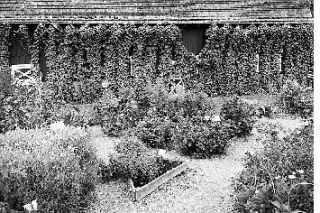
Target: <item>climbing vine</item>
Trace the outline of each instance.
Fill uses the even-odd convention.
[[[310,25],[299,25],[294,27],[289,25],[275,26],[262,25],[258,27],[254,26],[250,26],[244,29],[239,27],[233,28],[227,25],[220,28],[216,26],[212,26],[208,29],[206,45],[200,54],[201,64],[201,78],[206,80],[198,80],[204,84],[203,91],[209,94],[245,94],[256,93],[257,91],[274,92],[279,92],[283,83],[283,79],[292,73],[303,85],[312,84],[313,74],[313,27]]]
[[[124,88],[139,85],[143,87],[147,82],[155,82],[160,76],[167,84],[171,76],[181,76],[187,89],[202,91],[208,94],[249,94],[259,92],[279,92],[283,81],[289,74],[293,74],[302,85],[313,85],[313,25],[278,25],[272,26],[264,25],[258,26],[252,25],[245,28],[240,26],[234,27],[227,25],[220,27],[213,25],[206,32],[206,43],[200,54],[195,55],[184,48],[181,31],[176,25],[144,25],[137,27],[133,25],[102,25],[92,26],[88,25],[76,26],[70,25],[63,27],[53,23],[47,27],[43,24],[39,24],[30,39],[27,27],[21,24],[14,34],[14,39],[21,41],[22,45],[31,56],[31,62],[34,66],[37,74],[40,70],[40,55],[43,50],[48,69],[47,78],[47,84],[54,93],[54,99],[65,102],[76,103],[92,103],[102,96],[102,87],[101,82],[105,79],[108,83],[108,90],[116,95]],[[10,26],[2,24],[0,28],[1,64],[1,73],[9,64],[9,49]]]
[[[46,64],[48,68],[47,79],[47,85],[53,92],[53,99],[60,102],[64,100],[64,93],[63,89],[64,85],[64,80],[63,82],[65,70],[62,63],[62,55],[61,57],[64,34],[63,29],[59,25],[53,24],[47,28],[48,37],[45,48]]]
[[[101,56],[102,30],[102,26],[91,27],[87,25],[85,25],[80,28],[80,39],[82,48],[78,48],[80,49],[79,53],[83,53],[77,57],[78,69],[78,76],[82,81],[82,86],[81,90],[82,100],[87,103],[98,99],[101,95],[101,81],[103,74],[101,63]]]
[[[8,90],[7,83],[10,82],[10,66],[9,68],[10,63],[9,59],[10,55],[9,52],[10,42],[10,38],[11,26],[7,24],[0,24],[0,92],[9,92]]]
[[[40,75],[41,70],[40,69],[40,53],[44,51],[45,41],[47,39],[46,36],[46,28],[44,24],[40,23],[37,27],[33,34],[33,39],[31,51],[31,62],[33,65],[35,69],[35,73],[37,73],[37,75]]]

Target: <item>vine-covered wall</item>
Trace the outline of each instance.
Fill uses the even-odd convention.
[[[227,26],[220,28],[213,26],[207,31],[207,37],[206,44],[199,56],[201,60],[201,70],[205,86],[203,89],[208,93],[228,94],[237,93],[244,94],[255,93],[261,90],[269,92],[279,92],[283,81],[289,74],[293,74],[299,82],[305,85],[312,85],[313,81],[313,25],[300,25],[296,26],[284,25],[278,25],[272,26],[262,25],[258,27],[253,25],[243,29],[239,27],[234,28]]]
[[[10,43],[10,38],[11,26],[6,24],[0,24],[0,92],[4,93],[8,93],[9,91],[8,82],[10,82],[11,78],[10,62],[9,60],[10,56],[9,51]]]
[[[19,39],[31,57],[31,62],[35,67],[34,74],[40,73],[40,53],[44,53],[48,70],[46,78],[47,85],[53,90],[55,95],[54,99],[65,102],[88,103],[95,101],[101,96],[101,83],[103,79],[108,81],[110,89],[117,93],[120,87],[127,87],[134,83],[135,79],[147,81],[155,81],[157,77],[163,77],[166,82],[172,75],[182,75],[186,88],[190,89],[201,90],[209,94],[249,94],[264,91],[277,93],[280,89],[283,81],[289,74],[293,74],[303,85],[313,85],[313,25],[299,25],[295,26],[285,25],[266,26],[268,25],[241,27],[232,27],[228,25],[221,27],[213,25],[206,32],[206,45],[199,54],[195,56],[184,48],[181,30],[176,25],[143,25],[139,27],[132,25],[102,25],[62,26],[55,24],[48,25],[40,24],[31,34],[26,25],[19,26],[18,30],[12,30],[11,26],[2,24],[0,28],[0,73],[9,72],[9,49],[11,41]]]

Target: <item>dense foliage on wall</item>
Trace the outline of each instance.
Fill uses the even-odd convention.
[[[206,86],[204,89],[207,93],[230,94],[230,93],[245,94],[254,93],[260,90],[268,92],[278,92],[281,88],[283,79],[287,77],[289,74],[293,74],[301,84],[308,85],[312,85],[313,81],[313,25],[305,25],[291,26],[287,25],[279,26],[278,25],[272,26],[262,25],[258,27],[253,25],[243,29],[240,27],[233,28],[227,25],[221,28],[214,26],[208,28],[206,44],[199,56],[201,59],[201,76]]]
[[[222,27],[212,25],[207,31],[206,44],[200,54],[196,56],[185,49],[180,29],[174,25],[143,25],[138,27],[133,25],[103,25],[91,26],[87,25],[77,26],[70,25],[62,26],[55,24],[45,25],[39,24],[31,37],[26,25],[21,25],[13,34],[14,38],[21,40],[24,47],[31,56],[31,61],[35,66],[35,71],[39,71],[39,62],[40,52],[44,51],[48,69],[47,84],[54,91],[56,100],[74,103],[88,103],[97,100],[101,95],[101,79],[108,80],[108,89],[117,94],[121,87],[131,86],[138,77],[142,82],[153,81],[162,76],[166,84],[172,76],[182,76],[187,89],[203,91],[210,95],[217,94],[248,94],[260,91],[272,92],[280,92],[283,81],[290,74],[294,74],[300,84],[311,86],[313,82],[313,25],[276,25],[272,26],[264,25],[258,26],[252,25],[245,28],[226,25]],[[0,25],[1,53],[1,71],[8,63],[10,25]]]
[[[4,24],[0,24],[0,77],[0,93],[4,92],[8,92],[8,84],[6,83],[10,82],[10,78],[9,59],[9,50],[10,42],[9,38],[11,30],[11,26],[9,25]]]

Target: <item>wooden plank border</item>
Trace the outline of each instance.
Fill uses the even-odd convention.
[[[185,162],[171,170],[168,171],[154,180],[144,186],[135,188],[132,180],[130,179],[128,179],[128,185],[130,193],[130,196],[133,201],[137,201],[143,198],[154,191],[161,185],[167,182],[174,177],[181,173],[188,168],[188,162]]]

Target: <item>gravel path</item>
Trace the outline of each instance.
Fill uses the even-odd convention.
[[[129,213],[174,212],[195,212],[199,213],[212,212],[223,213],[232,212],[232,178],[236,176],[243,168],[242,161],[246,151],[261,147],[261,143],[254,139],[258,136],[253,135],[248,138],[234,140],[228,150],[227,155],[211,159],[195,160],[197,159],[190,159],[190,168],[180,175],[159,187],[156,191],[141,200],[137,202],[130,201],[127,188],[125,183],[118,181],[102,184],[97,187],[98,201],[92,205],[90,212],[114,212]],[[93,141],[98,150],[98,155],[104,160],[108,160],[107,153],[112,153],[112,141],[108,141],[106,146],[101,146],[101,141],[105,142],[109,139],[96,137]],[[174,152],[170,155],[177,155]]]
[[[233,195],[233,191],[232,184],[237,174],[243,170],[243,158],[246,152],[254,152],[263,148],[261,142],[266,136],[267,129],[272,130],[275,126],[283,129],[286,133],[290,132],[294,129],[301,126],[304,122],[298,119],[288,118],[278,118],[274,119],[262,118],[256,124],[252,134],[248,137],[233,140],[226,155],[210,159],[204,159],[200,160],[194,159],[190,159],[189,168],[184,172],[161,186],[155,191],[138,202],[132,202],[129,198],[127,187],[124,182],[117,181],[99,185],[96,190],[98,197],[97,202],[93,204],[88,213],[102,212],[137,213],[154,213],[152,212],[171,213],[177,212],[185,213],[210,213],[214,212],[219,213],[232,213]],[[108,160],[108,155],[113,151],[115,140],[101,136],[97,130],[92,134],[94,136],[93,145],[97,147],[99,156],[106,161]],[[173,153],[169,153],[175,157],[179,154]]]

